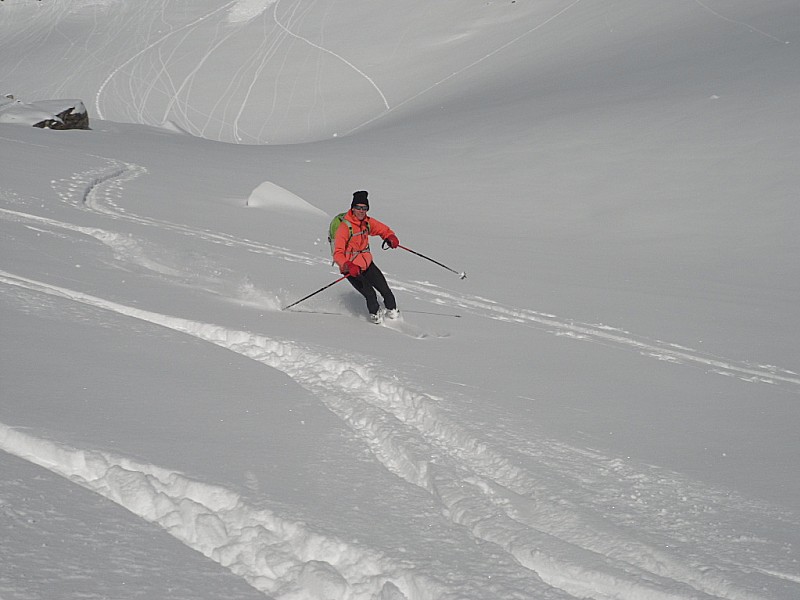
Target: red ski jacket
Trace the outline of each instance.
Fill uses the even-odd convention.
[[[363,221],[359,221],[350,209],[346,214],[336,231],[333,256],[334,262],[341,268],[345,262],[350,261],[359,266],[364,271],[374,261],[369,247],[369,236],[379,236],[383,239],[394,234],[393,230],[383,223],[371,217],[366,217]],[[350,228],[344,221],[350,222]]]

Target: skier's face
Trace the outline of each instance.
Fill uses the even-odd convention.
[[[352,209],[354,216],[360,220],[364,220],[367,215],[368,207],[363,205],[356,205],[352,207]]]

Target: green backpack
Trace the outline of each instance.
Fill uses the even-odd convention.
[[[348,228],[349,232],[348,242],[353,235],[353,231],[352,224],[345,218],[347,211],[334,216],[329,225],[328,239],[330,246],[331,255],[333,256],[336,233],[341,223],[344,222]],[[367,236],[370,232],[370,223],[367,219]]]

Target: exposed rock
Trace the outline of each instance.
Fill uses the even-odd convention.
[[[31,125],[36,127],[60,130],[71,129],[90,129],[88,113],[82,101],[76,99],[39,101],[31,103],[24,103],[16,99],[11,94],[7,94],[0,99],[0,123],[13,123]]]

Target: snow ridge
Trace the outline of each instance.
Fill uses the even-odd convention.
[[[586,507],[567,500],[551,487],[546,469],[541,475],[522,467],[441,412],[436,399],[372,367],[363,357],[332,355],[299,344],[129,307],[71,290],[0,272],[2,283],[67,299],[184,332],[285,372],[313,394],[363,438],[387,469],[431,494],[453,522],[467,528],[475,538],[497,545],[527,568],[535,578],[513,584],[514,589],[527,589],[540,578],[539,591],[549,597],[616,598],[623,600],[683,600],[691,598],[738,600],[760,600],[759,593],[733,582],[730,575],[743,569],[738,563],[722,569],[715,549],[689,560],[641,540],[643,534],[631,535]],[[225,564],[232,564],[221,548],[235,547],[239,551],[246,527],[231,536],[228,529],[216,525],[236,504],[224,489],[211,493],[217,503],[202,502],[215,514],[202,519],[210,534],[195,535],[181,530],[179,538]],[[349,595],[340,590],[356,590],[350,563],[333,565],[347,584],[333,595],[338,598],[371,598],[389,579],[410,598],[429,597],[408,591],[414,586],[394,575],[396,571],[368,552],[359,555],[366,571],[389,569],[393,575],[367,584],[368,595]],[[53,460],[45,458],[41,462],[63,474],[93,480],[78,470],[93,461]],[[271,565],[268,573],[253,574],[250,562],[230,568],[247,573],[248,582],[266,578],[273,587],[280,577]],[[141,465],[134,468],[133,496],[152,482],[146,478],[159,470]],[[156,517],[134,502],[132,510],[171,529],[171,517]],[[5,449],[24,454],[24,444],[14,442],[6,427]],[[250,551],[258,554],[265,541],[250,537]],[[159,499],[162,490],[156,487],[144,496]],[[158,480],[167,483],[176,475],[160,473]],[[302,554],[307,560],[325,560],[323,555]],[[278,527],[275,515],[270,515],[269,527]],[[107,475],[97,489],[107,488]],[[305,531],[300,538],[310,539]],[[448,597],[440,593],[430,597]]]
[[[401,590],[409,592],[402,597],[434,599],[442,596],[441,586],[392,563],[376,551],[364,548],[312,531],[303,523],[282,519],[270,511],[249,506],[236,494],[224,488],[193,480],[179,473],[98,451],[80,450],[31,436],[0,423],[0,448],[53,471],[117,503],[150,522],[157,523],[179,540],[229,569],[260,591],[286,598],[312,596],[323,598],[390,598]]]

